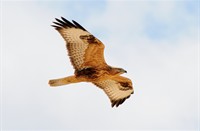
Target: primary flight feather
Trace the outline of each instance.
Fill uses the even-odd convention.
[[[66,43],[66,46],[70,60],[75,70],[74,75],[62,78],[50,80],[49,81],[50,86],[59,86],[73,83],[84,82],[90,82],[94,84],[103,90],[107,95],[112,103],[112,107],[116,106],[117,107],[133,94],[133,88],[131,80],[128,78],[119,75],[127,72],[123,69],[110,66],[107,64],[104,58],[104,44],[99,40],[91,34],[84,28],[81,25],[74,21],[71,22],[62,17],[61,16],[61,20],[56,18],[56,22],[52,25],[61,35],[64,39]]]

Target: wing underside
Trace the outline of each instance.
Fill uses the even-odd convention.
[[[56,18],[56,22],[52,22],[55,24],[53,25],[52,25],[62,36],[66,42],[66,45],[71,62],[75,69],[80,70],[87,67],[94,67],[94,66],[106,64],[105,60],[104,59],[104,45],[95,37],[91,34],[83,27],[81,25],[74,21],[71,22],[62,17],[61,16],[61,20]]]
[[[133,94],[133,90],[131,81],[127,78],[120,76],[116,76],[119,78],[115,79],[110,79],[95,83],[94,84],[102,89],[106,93],[110,100],[112,104],[112,107],[116,106],[117,107],[123,103],[126,99],[130,97],[131,94]],[[124,78],[123,79],[123,81],[119,81],[120,78]],[[125,82],[124,80],[125,78],[126,80]]]

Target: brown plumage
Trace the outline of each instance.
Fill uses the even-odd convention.
[[[49,82],[50,86],[59,86],[73,83],[84,82],[91,82],[97,86],[104,90],[104,91],[108,96],[112,104],[112,107],[115,106],[117,107],[133,94],[133,88],[131,80],[127,78],[119,75],[126,73],[125,69],[112,67],[107,64],[104,58],[104,44],[99,40],[91,34],[84,28],[81,25],[74,21],[70,22],[61,16],[61,20],[56,18],[56,22],[52,26],[59,32],[66,42],[66,46],[68,51],[69,58],[75,70],[74,75],[62,78],[51,80]]]

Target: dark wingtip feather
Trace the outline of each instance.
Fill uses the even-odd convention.
[[[126,99],[127,98],[122,98],[124,99],[121,99],[117,102],[116,107],[117,107],[122,104],[123,104],[123,103]]]
[[[50,25],[53,27],[57,30],[61,29],[61,27],[54,25]]]
[[[122,104],[123,104],[123,102],[127,99],[125,98],[115,101],[112,102],[112,107],[116,106],[117,107]]]
[[[116,106],[117,107],[122,104],[124,103],[124,101],[130,97],[130,95],[126,97],[115,101],[113,100],[111,101],[112,105],[111,104],[112,107]]]
[[[69,21],[63,17],[60,18],[70,27],[75,27],[76,29],[76,26]]]
[[[59,24],[63,25],[64,27],[66,24],[66,23],[59,19],[55,18],[56,21],[60,23]]]
[[[63,25],[62,24],[57,22],[53,22],[54,24],[59,26],[60,28],[60,26],[63,27]]]
[[[54,27],[58,27],[59,26],[53,25],[50,26]]]
[[[80,24],[73,20],[72,21],[72,22],[69,21],[63,17],[60,18],[62,19],[55,18],[56,22],[52,22],[56,25],[51,25],[57,29],[66,28],[78,28],[84,30],[85,31],[87,30],[80,25]]]
[[[111,101],[112,105],[110,106],[114,107],[116,105],[116,101]]]
[[[86,29],[80,25],[80,24],[73,20],[72,21],[76,26],[77,27],[85,31],[86,31]]]

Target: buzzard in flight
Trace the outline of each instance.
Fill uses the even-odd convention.
[[[119,75],[127,72],[123,69],[110,66],[107,64],[104,58],[104,44],[94,36],[91,34],[84,28],[81,25],[74,21],[71,22],[62,17],[61,16],[61,20],[56,18],[56,22],[52,25],[61,35],[65,40],[68,53],[70,60],[75,70],[74,75],[62,78],[57,79],[49,80],[49,86],[59,86],[73,83],[84,82],[90,82],[102,89],[107,95],[112,103],[112,107],[116,106],[117,107],[133,94],[133,88],[131,80],[127,78]]]

